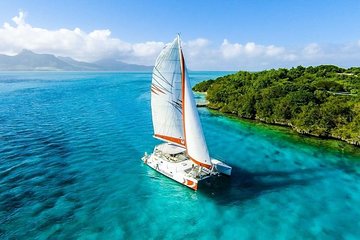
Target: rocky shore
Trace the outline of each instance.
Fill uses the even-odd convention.
[[[331,134],[326,135],[313,132],[309,130],[301,129],[288,122],[273,120],[255,117],[256,118],[251,118],[244,116],[240,116],[230,113],[224,113],[224,114],[233,116],[240,119],[245,119],[257,121],[271,125],[276,125],[281,126],[288,127],[300,134],[304,135],[309,136],[317,137],[323,139],[334,139],[343,141],[347,143],[355,146],[360,147],[360,141],[358,141],[351,139],[344,138],[344,137]],[[200,107],[206,107],[212,110],[219,111],[219,109],[212,107],[211,108],[211,103],[209,106],[209,102],[205,102],[207,103],[203,105],[198,103],[197,106]]]

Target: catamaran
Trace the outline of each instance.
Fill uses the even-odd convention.
[[[155,170],[172,179],[197,191],[200,182],[213,176],[223,174],[230,176],[232,168],[219,160],[210,157],[208,149],[201,125],[196,105],[189,80],[188,74],[182,50],[180,37],[179,35],[169,44],[167,44],[158,57],[155,64],[152,75],[151,94],[151,103],[152,117],[154,132],[154,137],[163,141],[163,143],[155,146],[153,153],[149,154],[146,153],[142,158],[143,162]]]

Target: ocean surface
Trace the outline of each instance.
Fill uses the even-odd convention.
[[[326,141],[301,136],[285,128],[268,126],[256,122],[239,120],[216,113],[203,108],[199,109],[201,119],[211,155],[224,160],[234,168],[232,178],[223,177],[216,180],[213,186],[205,187],[196,192],[181,185],[159,174],[142,163],[140,159],[145,151],[150,152],[159,141],[153,138],[150,110],[150,73],[127,73],[29,72],[19,73],[2,72],[0,76],[0,239],[360,239],[360,149],[338,141]],[[223,72],[192,72],[190,76],[193,83],[227,74]]]

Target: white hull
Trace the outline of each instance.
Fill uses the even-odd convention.
[[[218,175],[222,173],[229,175],[231,174],[231,167],[226,172],[222,172],[218,171],[215,167],[211,170],[201,167],[197,165],[186,156],[185,152],[182,152],[174,154],[168,154],[163,152],[158,149],[162,145],[155,146],[155,148],[153,153],[149,155],[145,154],[143,158],[142,157],[143,162],[155,170],[172,179],[194,190],[198,190],[198,183],[214,175]],[[216,160],[218,164],[224,164],[220,161]],[[171,146],[171,144],[166,143],[161,145],[168,144],[166,145]],[[226,164],[223,165],[227,166]]]
[[[229,176],[231,175],[232,167],[216,159],[213,159],[212,157],[211,162],[212,164],[219,173]]]

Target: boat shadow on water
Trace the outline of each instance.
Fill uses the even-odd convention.
[[[325,169],[318,168],[298,169],[287,171],[251,172],[233,165],[231,177],[225,176],[220,176],[213,178],[207,182],[203,182],[198,191],[199,193],[216,201],[217,203],[226,205],[229,204],[234,204],[253,199],[258,197],[263,194],[276,191],[280,191],[286,188],[307,186],[323,177],[321,173]]]

